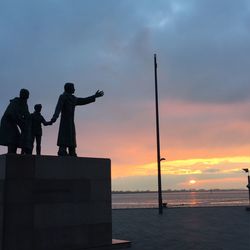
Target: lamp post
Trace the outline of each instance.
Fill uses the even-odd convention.
[[[248,179],[248,183],[246,187],[248,188],[249,194],[249,204],[246,208],[247,211],[250,211],[250,179],[249,170],[250,169],[246,168],[242,170],[247,173],[248,173],[248,177],[247,175]]]
[[[157,63],[156,54],[154,54],[154,67],[155,85],[155,98],[156,116],[156,130],[157,148],[157,156],[158,174],[158,202],[159,214],[162,214],[163,212],[162,193],[161,174],[161,161],[166,159],[160,157],[160,141],[159,122],[159,117],[158,98],[158,92],[157,73]]]

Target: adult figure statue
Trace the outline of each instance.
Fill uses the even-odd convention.
[[[79,105],[85,105],[96,101],[94,100],[104,95],[104,92],[98,90],[94,95],[84,98],[79,98],[73,95],[75,91],[74,84],[72,83],[66,83],[64,86],[64,93],[60,95],[56,106],[54,114],[51,120],[54,124],[61,112],[61,117],[58,136],[57,143],[59,147],[58,154],[60,156],[64,156],[68,155],[72,156],[76,156],[76,137],[74,119],[75,107]]]
[[[30,115],[28,107],[27,101],[29,97],[29,91],[26,89],[21,89],[20,92],[19,97],[15,97],[14,99],[10,100],[10,103],[7,108],[1,120],[0,131],[0,145],[7,146],[8,148],[8,153],[16,153],[18,147],[22,149],[22,154],[31,154],[31,124]]]

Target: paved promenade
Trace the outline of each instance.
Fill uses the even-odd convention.
[[[213,207],[209,208],[179,208],[163,209],[163,215],[158,215],[158,209],[129,209],[113,210],[113,238],[128,240],[132,241],[132,245],[131,250],[202,250],[250,250],[250,212],[245,211],[245,207]]]

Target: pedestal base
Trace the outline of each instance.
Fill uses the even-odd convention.
[[[0,157],[0,250],[64,250],[96,248],[112,245],[111,182],[111,164],[109,159],[70,157],[44,156],[24,155],[7,154]]]

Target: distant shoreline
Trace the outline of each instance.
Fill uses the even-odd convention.
[[[184,189],[182,190],[164,190],[161,192],[165,193],[188,192],[220,192],[220,191],[224,192],[241,191],[249,191],[246,189],[190,189],[188,190]],[[141,190],[136,191],[138,190],[134,191],[112,191],[112,194],[125,194],[142,193],[158,193],[158,191],[143,190],[139,191]]]

